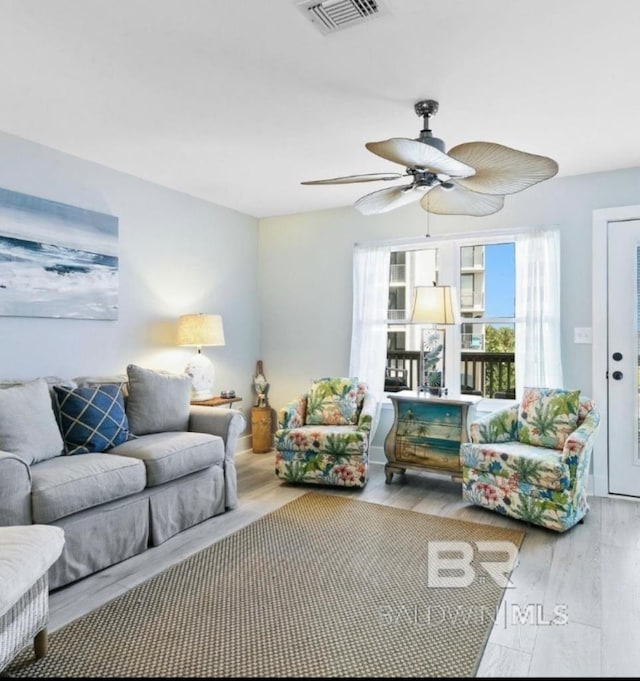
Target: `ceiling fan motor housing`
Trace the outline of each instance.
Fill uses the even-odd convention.
[[[430,130],[426,129],[421,131],[420,136],[416,139],[418,141],[436,148],[440,151],[445,153],[445,144],[443,140],[439,138],[433,136]]]

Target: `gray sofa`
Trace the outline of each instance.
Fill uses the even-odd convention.
[[[40,379],[0,390],[0,526],[40,524],[56,526],[64,530],[65,543],[61,556],[49,570],[49,589],[56,589],[160,544],[185,529],[237,506],[237,493],[234,454],[238,436],[247,425],[243,413],[234,409],[189,405],[189,377],[181,380],[164,372],[153,372],[130,365],[127,376],[104,379],[73,379],[64,389],[76,393],[75,388],[121,382],[126,412],[131,429],[125,441],[97,452],[75,453],[71,455],[53,394],[57,381]],[[28,433],[29,449],[17,439],[20,432]],[[51,427],[52,418],[63,445],[60,449]],[[132,382],[133,376],[146,379],[142,389]],[[56,391],[57,399],[67,394],[61,389]],[[164,382],[175,387],[165,391]],[[49,399],[45,405],[43,390]]]

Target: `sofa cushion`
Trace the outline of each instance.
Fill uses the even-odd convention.
[[[145,487],[146,479],[145,466],[139,461],[126,457],[112,456],[99,453],[88,453],[70,457],[64,456],[51,459],[32,466],[32,514],[34,523],[49,523],[77,512],[142,491]]]
[[[509,479],[515,485],[529,484],[552,490],[562,490],[569,487],[570,479],[570,468],[562,459],[561,453],[554,449],[529,445],[518,442],[504,442],[500,443],[462,443],[460,454],[463,468],[485,471],[493,475]]]
[[[185,374],[174,374],[144,368],[131,364],[127,368],[129,382],[126,409],[130,431],[136,435],[141,435],[171,431],[184,431],[188,430],[191,389],[191,378]]]
[[[143,462],[146,467],[148,487],[156,486],[214,465],[222,465],[224,458],[224,442],[219,436],[192,432],[165,432],[145,435],[126,442],[111,450],[108,454],[134,458]]]
[[[307,400],[306,425],[350,425],[357,422],[357,410],[358,378],[351,378],[335,377],[333,378],[324,378],[314,381],[308,393]]]
[[[580,390],[566,390],[562,389],[525,387],[518,411],[518,440],[525,444],[562,450],[567,437],[576,429],[577,425],[580,400]]]
[[[128,376],[125,374],[114,374],[112,375],[99,375],[101,376],[86,375],[74,377],[73,381],[78,387],[102,385],[115,385],[119,386],[126,401],[128,394]]]
[[[42,378],[31,381],[0,390],[0,450],[14,454],[30,464],[61,455],[64,447],[53,409],[48,383]]]
[[[102,452],[126,441],[129,435],[128,420],[125,411],[123,394],[119,386],[107,384],[81,387],[71,389],[60,386],[54,386],[57,415],[67,454],[71,455],[93,452]]]

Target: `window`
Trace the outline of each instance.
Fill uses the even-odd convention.
[[[418,342],[426,327],[408,321],[415,285],[434,283],[464,289],[466,310],[460,326],[446,326],[432,350],[431,364],[436,361],[438,371],[444,370],[444,385],[455,395],[458,385],[466,392],[478,392],[487,397],[511,397],[515,384],[517,400],[526,385],[563,387],[560,288],[560,229],[555,226],[521,228],[508,232],[487,232],[428,239],[426,248],[424,239],[365,244],[355,244],[353,260],[354,295],[349,374],[369,383],[376,395],[382,396],[387,378],[394,377],[395,389],[403,379],[403,386],[417,388]],[[404,287],[404,302],[397,296],[393,299],[397,310],[405,309],[404,319],[389,319],[389,296],[391,283],[397,289]],[[394,265],[399,265],[391,282],[390,268],[392,252]],[[476,365],[470,366],[474,353]],[[445,346],[443,354],[437,345]]]
[[[463,321],[460,331],[461,392],[495,398],[515,398],[515,242],[460,246],[460,309],[462,319],[473,319],[473,322]]]
[[[475,394],[496,398],[515,396],[515,245],[513,239],[486,240],[477,239],[471,240],[442,240],[434,247],[392,251],[391,256],[388,317],[387,368],[385,375],[385,390],[416,389],[418,385],[418,354],[421,326],[409,323],[414,287],[434,284],[452,284],[457,289],[462,323],[459,328],[447,327],[445,370],[447,374],[445,385],[458,381],[462,394]]]

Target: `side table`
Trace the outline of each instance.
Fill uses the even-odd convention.
[[[217,396],[203,400],[192,400],[190,405],[194,405],[209,406],[214,407],[228,405],[231,409],[231,404],[242,401],[242,397],[225,398],[218,396]]]
[[[473,416],[469,417],[469,413],[475,411],[475,404],[483,398],[477,396],[463,395],[459,397],[436,397],[409,391],[402,391],[389,395],[394,407],[394,422],[384,442],[384,449],[387,460],[385,467],[385,478],[388,485],[392,480],[394,473],[405,473],[407,468],[426,471],[450,474],[453,479],[461,479],[462,473],[460,461],[460,445],[468,440],[468,420],[473,420]]]
[[[272,450],[273,446],[272,415],[272,411],[271,407],[261,407],[253,406],[251,414],[252,449],[254,453],[266,453]]]

